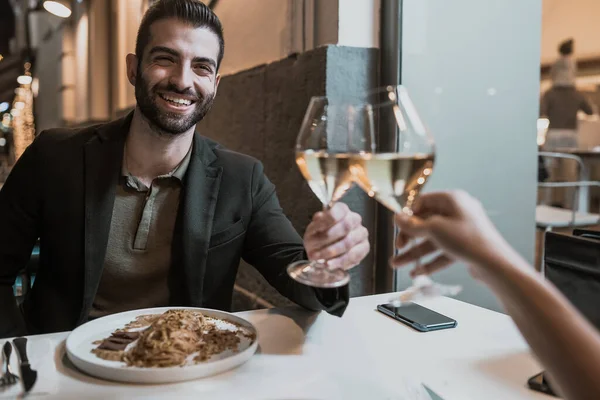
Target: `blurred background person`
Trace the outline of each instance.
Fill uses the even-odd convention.
[[[563,148],[578,148],[577,133],[577,114],[580,110],[589,115],[593,114],[592,106],[583,94],[576,89],[575,81],[577,72],[576,64],[573,58],[574,46],[574,39],[569,39],[559,46],[559,57],[553,65],[550,73],[553,86],[542,96],[540,111],[541,116],[549,119],[549,127],[543,147],[543,151],[553,151]]]
[[[564,149],[579,148],[578,137],[578,112],[581,111],[589,115],[593,115],[593,109],[591,104],[581,92],[576,89],[577,66],[573,58],[574,48],[574,39],[569,39],[559,45],[559,57],[552,66],[550,72],[552,87],[541,96],[540,115],[548,119],[549,123],[545,141],[541,149],[545,151],[555,152]],[[562,162],[558,160],[546,159],[545,166],[551,181],[570,181],[577,180],[577,166],[575,162]],[[562,188],[557,188],[545,194],[543,202],[552,204],[556,206],[572,207],[572,196],[570,191]]]

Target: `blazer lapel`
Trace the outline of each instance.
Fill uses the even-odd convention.
[[[221,178],[222,168],[209,166],[217,157],[204,140],[199,135],[195,133],[192,154],[184,182],[177,223],[173,241],[172,263],[174,268],[171,277],[175,282],[171,281],[171,295],[170,304],[179,305],[201,306],[208,249],[218,195]],[[175,276],[180,272],[184,276]]]
[[[84,145],[85,207],[84,238],[84,278],[83,305],[78,324],[85,322],[91,306],[95,297],[102,273],[116,192],[116,188],[121,168],[125,140],[131,122],[132,114],[124,118],[99,127],[96,134]]]

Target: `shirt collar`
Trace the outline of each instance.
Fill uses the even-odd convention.
[[[192,151],[192,145],[186,154],[181,162],[170,172],[166,174],[158,176],[156,179],[163,178],[167,178],[172,177],[178,179],[182,184],[190,162]],[[126,178],[127,182],[135,188],[139,190],[144,188],[140,186],[145,186],[134,176],[130,174],[126,167],[126,163],[122,162],[121,175]]]

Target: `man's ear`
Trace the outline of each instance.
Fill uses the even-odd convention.
[[[138,57],[134,54],[129,53],[126,57],[126,64],[127,76],[129,81],[131,85],[135,86],[137,76],[138,66]]]
[[[220,83],[221,75],[217,73],[215,81],[215,95],[216,95],[219,84]]]

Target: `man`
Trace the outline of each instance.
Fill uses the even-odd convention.
[[[548,152],[554,152],[566,149],[579,147],[578,132],[578,116],[579,110],[591,116],[594,111],[592,106],[583,93],[577,90],[576,85],[577,69],[575,60],[573,59],[574,43],[573,39],[569,39],[561,44],[558,49],[560,56],[552,66],[550,73],[552,86],[542,97],[540,107],[540,116],[549,118],[549,125],[542,150]],[[544,163],[551,181],[570,181],[577,180],[577,164],[571,161],[565,162],[559,160],[546,158]],[[563,188],[555,188],[551,191],[546,191],[544,202],[569,208],[573,207],[572,191]]]
[[[563,148],[578,148],[577,132],[578,126],[577,114],[580,110],[589,115],[593,114],[593,108],[584,95],[576,89],[577,66],[572,57],[574,43],[571,39],[566,41],[559,46],[560,58],[552,65],[551,72],[552,86],[542,97],[540,108],[540,115],[549,119],[549,127],[543,150],[552,151]]]
[[[332,267],[349,268],[359,263],[369,251],[368,235],[358,216],[342,204],[315,215],[304,236],[304,244],[280,208],[273,186],[264,175],[262,164],[250,157],[229,151],[194,133],[195,125],[208,113],[216,93],[224,46],[221,24],[211,10],[197,0],[162,0],[154,4],[144,16],[137,36],[136,53],[127,55],[127,75],[135,90],[137,104],[133,113],[121,120],[81,130],[52,130],[41,134],[19,159],[0,194],[0,332],[0,336],[70,330],[91,318],[131,309],[171,305],[182,305],[229,309],[240,257],[256,267],[275,288],[292,300],[308,308],[342,315],[348,300],[348,289],[316,289],[296,283],[286,275],[286,265],[301,258],[327,259]],[[20,311],[15,305],[11,287],[18,271],[24,267],[38,236],[40,240],[40,264],[35,284]]]

